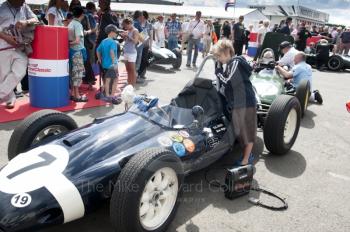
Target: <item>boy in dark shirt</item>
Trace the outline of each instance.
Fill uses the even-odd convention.
[[[257,105],[255,94],[250,78],[252,72],[252,68],[242,56],[236,56],[232,45],[228,39],[218,41],[214,48],[214,55],[218,61],[215,72],[218,79],[218,85],[220,94],[226,99],[226,107],[232,114],[232,120],[235,136],[238,138],[243,149],[243,159],[236,165],[243,165],[252,164],[254,158],[251,153],[256,138],[257,128],[256,104]],[[227,64],[224,71],[223,64]]]

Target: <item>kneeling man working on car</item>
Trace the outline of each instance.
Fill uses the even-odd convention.
[[[284,68],[280,66],[276,66],[276,70],[290,83],[296,88],[297,88],[300,82],[305,79],[309,81],[311,89],[312,89],[312,70],[311,66],[306,63],[306,56],[304,52],[299,52],[295,54],[294,60],[295,66],[293,67],[291,71],[288,71],[284,69]],[[313,91],[310,97],[310,101],[315,101],[319,103],[320,104],[324,103],[323,102],[321,95],[318,90],[314,90],[316,91]]]

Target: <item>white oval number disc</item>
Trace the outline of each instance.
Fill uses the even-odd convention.
[[[75,185],[68,179],[64,176],[63,172],[67,167],[69,160],[69,152],[63,146],[55,145],[45,145],[31,150],[25,153],[20,154],[12,160],[0,171],[0,191],[9,194],[15,194],[11,201],[11,204],[16,207],[22,208],[28,206],[32,200],[28,194],[23,194],[43,188],[46,188],[55,198],[61,207],[64,214],[64,223],[83,217],[85,212],[85,208],[80,194]]]
[[[26,193],[21,193],[23,194],[17,194],[12,197],[11,202],[12,205],[17,208],[22,208],[26,207],[31,204],[32,199],[30,195]]]

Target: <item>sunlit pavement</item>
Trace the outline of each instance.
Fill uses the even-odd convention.
[[[275,212],[254,206],[247,202],[247,196],[230,202],[226,200],[223,193],[215,189],[209,188],[204,179],[204,172],[199,172],[187,177],[186,182],[187,186],[175,219],[170,227],[169,231],[264,231],[316,231],[350,231],[350,115],[345,108],[345,103],[349,100],[350,72],[336,73],[314,71],[314,89],[320,89],[324,99],[324,105],[311,105],[306,113],[297,141],[290,153],[281,157],[269,155],[264,147],[261,132],[253,152],[257,157],[255,179],[256,183],[279,194],[287,199],[290,208],[284,212]],[[147,72],[147,81],[138,88],[137,93],[145,93],[159,97],[163,103],[169,102],[194,75],[194,71],[185,67],[184,62],[181,71],[172,70],[168,67],[158,66]],[[109,209],[107,201],[97,212],[70,224],[54,227],[44,231],[51,232],[74,232],[78,231],[91,232],[106,232],[113,231],[109,222]],[[106,115],[110,115],[123,111],[124,106],[95,108],[67,113],[77,121],[80,126],[91,122],[93,118]],[[7,146],[12,130],[19,122],[0,124],[0,165],[4,165],[7,161]],[[213,75],[213,65],[208,65],[204,75]],[[227,157],[215,166],[228,163]],[[239,155],[239,149],[235,149],[234,155]],[[269,200],[266,196],[261,200]]]

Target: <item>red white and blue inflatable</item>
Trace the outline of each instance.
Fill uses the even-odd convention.
[[[63,27],[41,26],[37,26],[35,32],[35,38],[33,42],[33,54],[29,57],[28,71],[30,95],[30,102],[32,106],[42,108],[56,108],[66,106],[69,104],[69,58],[68,35],[68,29]]]

